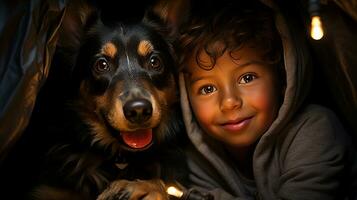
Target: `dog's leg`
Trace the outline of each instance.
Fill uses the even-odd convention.
[[[113,182],[98,196],[97,200],[109,200],[116,199],[137,200],[141,199],[146,200],[168,200],[168,196],[165,191],[164,183],[160,180],[156,179],[157,180],[137,180],[133,181],[123,180],[118,180]]]

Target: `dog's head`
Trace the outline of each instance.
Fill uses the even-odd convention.
[[[73,106],[82,120],[89,127],[89,135],[82,136],[86,139],[90,138],[92,145],[98,145],[105,148],[109,148],[114,154],[123,149],[131,151],[139,151],[147,149],[154,143],[160,143],[168,138],[177,131],[178,103],[177,74],[178,66],[172,42],[173,38],[172,24],[167,17],[158,16],[157,8],[149,10],[141,21],[135,22],[131,21],[127,23],[119,22],[115,24],[107,25],[102,22],[97,15],[92,15],[90,22],[82,39],[73,74],[73,87],[78,95],[74,97]]]

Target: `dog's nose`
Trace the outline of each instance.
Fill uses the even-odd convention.
[[[135,123],[141,123],[147,121],[152,115],[152,107],[151,102],[145,99],[134,99],[136,100],[131,100],[125,103],[124,107],[123,108],[124,114],[127,120],[128,119],[130,122]]]

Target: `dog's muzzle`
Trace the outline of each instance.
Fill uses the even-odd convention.
[[[135,126],[140,127],[151,119],[153,115],[153,108],[152,103],[148,100],[144,98],[135,98],[127,101],[123,106],[123,112],[126,119]],[[121,131],[121,136],[125,144],[129,146],[134,149],[144,149],[152,144],[153,136],[152,128],[148,128],[140,129],[136,129],[138,130],[127,132]]]

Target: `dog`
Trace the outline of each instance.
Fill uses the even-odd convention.
[[[46,137],[51,138],[40,142],[46,144],[46,153],[42,158],[44,164],[37,168],[41,173],[29,193],[30,199],[143,199],[168,199],[164,184],[183,176],[179,172],[180,157],[179,148],[183,132],[179,103],[177,84],[178,65],[173,43],[172,24],[167,23],[171,17],[159,16],[157,6],[147,10],[142,20],[126,19],[117,23],[103,23],[97,10],[91,6],[81,2],[80,6],[73,6],[73,13],[79,14],[64,20],[62,39],[53,62],[53,70],[66,68],[71,78],[67,81],[62,81],[56,90],[47,86],[54,94],[64,90],[63,96],[57,94],[56,103],[57,108],[46,112],[47,115],[54,117],[46,126]],[[56,77],[47,81],[51,82],[56,79]]]

